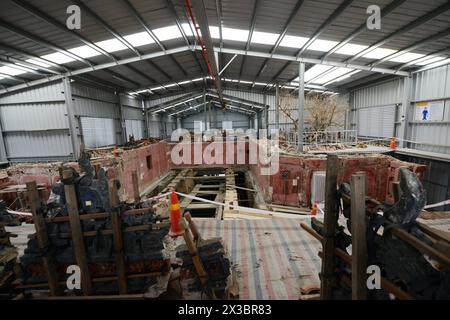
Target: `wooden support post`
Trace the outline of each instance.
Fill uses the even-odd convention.
[[[366,230],[365,191],[365,172],[359,172],[351,176],[351,223],[352,245],[352,280],[352,300],[365,300],[367,297],[367,288],[366,284],[367,278],[367,253]]]
[[[116,266],[118,279],[119,293],[122,294],[127,294],[127,284],[125,262],[125,256],[123,248],[123,236],[121,216],[120,208],[118,207],[119,203],[119,199],[117,189],[117,184],[113,181],[109,181],[109,190],[111,211],[112,227],[113,234],[114,248],[116,255]]]
[[[39,209],[41,205],[37,189],[36,181],[32,181],[25,184],[28,191],[28,197],[29,203],[33,217],[33,221],[35,226],[37,239],[39,248],[43,255],[43,263],[47,274],[48,284],[50,291],[50,296],[55,296],[59,293],[57,276],[56,269],[54,262],[53,257],[47,254],[48,252],[49,241],[46,226],[45,220],[41,213]]]
[[[192,218],[191,214],[188,212],[187,211],[184,215],[184,216],[188,223],[193,236],[193,238],[195,242],[196,243],[201,239],[200,234],[196,225]]]
[[[189,231],[188,225],[185,219],[183,217],[180,221],[180,225],[184,230],[183,237],[186,243],[186,245],[191,256],[192,261],[199,277],[200,282],[202,286],[205,290],[209,298],[214,299],[216,298],[214,293],[207,285],[207,280],[208,276],[204,268],[203,264],[201,260],[196,246]]]
[[[141,198],[140,196],[138,180],[138,175],[136,171],[133,171],[132,173],[132,177],[133,189],[134,199],[135,203],[139,203]]]
[[[73,177],[73,173],[71,169],[67,169],[63,171],[63,179],[65,180],[64,187],[66,201],[70,224],[72,240],[77,263],[81,271],[81,280],[82,290],[84,295],[92,295],[92,286],[90,273],[88,266],[84,243],[79,214],[76,193],[74,184],[67,182]]]
[[[322,245],[323,247],[324,257],[322,261],[321,276],[321,290],[320,295],[322,300],[332,299],[332,289],[334,285],[334,268],[335,270],[334,255],[335,247],[334,238],[337,220],[336,212],[338,203],[337,188],[337,178],[339,167],[339,158],[335,155],[327,155],[326,179],[325,184],[325,200],[324,223],[324,237]]]

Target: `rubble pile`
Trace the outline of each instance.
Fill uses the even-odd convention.
[[[136,292],[143,293],[151,286],[157,283],[158,276],[169,272],[170,268],[169,254],[164,250],[163,239],[168,234],[168,227],[158,228],[153,228],[157,223],[157,216],[150,212],[138,216],[122,215],[122,228],[141,226],[148,226],[147,230],[140,231],[124,232],[124,246],[126,275],[154,273],[158,275],[128,279],[128,289],[130,293]],[[83,232],[95,231],[97,235],[90,237],[85,237],[85,245],[88,264],[90,272],[92,278],[113,277],[117,275],[116,264],[116,255],[114,251],[112,234],[106,235],[101,231],[113,229],[110,217],[103,220],[82,220],[81,224]],[[77,264],[70,234],[70,222],[50,222],[46,224],[50,242],[50,252],[54,258],[58,275],[61,281],[67,277],[66,271],[68,266]],[[42,255],[39,249],[37,238],[30,239],[23,255],[20,260],[23,269],[23,284],[43,283],[47,282],[46,271],[42,263]],[[117,281],[101,283],[95,283],[94,289],[96,293],[110,293],[118,291]]]
[[[224,247],[220,238],[211,238],[213,239],[201,240],[197,244],[198,252],[208,277],[208,286],[215,294],[218,299],[226,299],[227,288],[230,282],[230,262],[225,251]],[[189,252],[186,245],[180,245],[177,249],[176,257],[180,258],[183,261],[180,272],[181,285],[183,292],[184,299],[206,299],[206,292],[202,287]]]
[[[6,211],[6,207],[3,201],[0,201],[0,293],[9,293],[9,289],[12,282],[14,278],[13,268],[16,263],[16,259],[18,255],[17,249],[11,244],[10,239],[10,234],[5,230],[5,226],[15,226],[19,223],[16,217],[11,215]]]

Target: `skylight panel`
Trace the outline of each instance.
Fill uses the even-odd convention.
[[[131,45],[137,47],[154,43],[154,41],[149,34],[145,31],[143,32],[141,32],[124,36],[124,39],[128,41]]]
[[[182,37],[181,33],[176,25],[172,25],[174,26],[170,26],[156,29],[152,30],[156,36],[160,41],[164,41]]]
[[[86,45],[85,45],[83,46],[82,46],[70,49],[68,51],[82,58],[87,58],[95,56],[102,54],[101,53],[94,49]]]
[[[361,45],[349,43],[346,44],[336,51],[336,53],[346,55],[355,55],[360,52],[368,48],[368,46]]]
[[[287,47],[295,48],[299,49],[303,47],[303,45],[310,39],[303,37],[293,36],[289,35],[285,35],[283,39],[280,44],[280,46]]]
[[[190,25],[188,23],[184,23],[181,25],[183,30],[187,36],[194,36],[191,29]]]
[[[25,61],[42,67],[51,67],[51,65],[46,63],[41,60],[37,59],[29,59]]]
[[[307,71],[305,73],[305,80],[306,82],[309,81],[314,78],[320,74],[329,70],[334,67],[330,66],[322,65],[315,65]],[[297,78],[292,81],[299,81],[298,76]]]
[[[421,59],[414,64],[422,66],[426,65],[440,61],[446,58],[442,56],[433,57],[429,57],[427,56],[422,59]]]
[[[98,46],[108,52],[114,52],[127,49],[127,48],[123,43],[118,40],[114,38],[112,39],[110,39],[94,43]]]
[[[246,42],[248,38],[249,32],[248,30],[229,28],[222,28],[222,33],[223,39],[228,40],[244,42]],[[219,38],[218,34],[216,38]]]
[[[220,34],[219,27],[214,26],[210,26],[209,28],[210,34],[213,39],[220,39]]]
[[[402,63],[406,63],[420,58],[425,56],[422,54],[420,54],[409,52],[398,56],[388,60],[391,61]]]
[[[443,65],[448,64],[450,63],[450,59],[444,59],[446,60],[442,60],[437,62],[431,63],[426,65],[427,68],[431,68],[436,67]]]
[[[66,55],[59,52],[54,52],[56,53],[53,53],[42,56],[41,57],[45,59],[53,62],[58,64],[62,64],[74,61],[76,60]]]
[[[345,68],[336,68],[336,69],[312,81],[313,83],[322,84],[323,84],[330,81],[342,76],[345,74],[350,72],[354,70],[355,69]]]
[[[311,45],[306,49],[309,50],[320,51],[325,52],[329,51],[331,49],[339,43],[336,41],[324,40],[320,39],[316,39],[315,41],[311,43]]]
[[[350,77],[355,74],[359,73],[362,70],[354,70],[353,72],[349,72],[349,73],[343,75],[343,76],[333,79],[330,81],[325,84],[327,85],[335,82],[339,82]]]
[[[279,36],[279,34],[263,32],[254,31],[250,42],[255,43],[267,45],[274,45]]]
[[[19,75],[27,72],[25,72],[25,71],[11,67],[7,66],[2,66],[4,67],[0,67],[0,73],[6,74],[12,76]]]
[[[389,55],[393,54],[398,51],[394,50],[385,48],[377,48],[364,55],[363,56],[363,57],[371,59],[381,59]]]

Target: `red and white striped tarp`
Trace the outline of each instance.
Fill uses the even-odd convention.
[[[222,237],[229,256],[237,274],[240,299],[291,299],[298,300],[300,296],[300,287],[305,286],[320,286],[318,275],[320,270],[321,260],[317,254],[320,248],[321,244],[300,227],[300,222],[306,222],[304,218],[300,220],[288,219],[221,220],[197,219],[196,223],[203,238]]]

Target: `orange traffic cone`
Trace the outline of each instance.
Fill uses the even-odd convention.
[[[316,216],[317,212],[317,203],[314,203],[314,204],[311,210],[311,214],[312,216]]]
[[[174,237],[176,237],[183,234],[184,230],[180,227],[179,223],[181,219],[181,215],[179,201],[176,193],[172,192],[170,196],[170,227],[169,236]]]
[[[115,145],[114,144],[113,154],[115,158],[117,158],[118,154],[117,146]]]
[[[396,150],[397,146],[396,142],[396,138],[394,137],[392,137],[390,145],[390,149],[392,150]]]

